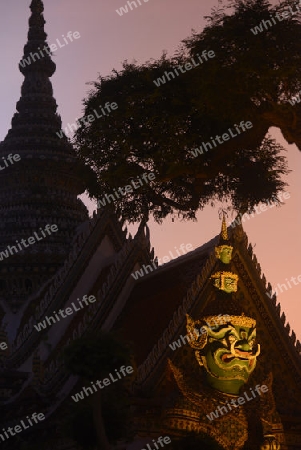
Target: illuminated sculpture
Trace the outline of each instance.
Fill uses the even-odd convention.
[[[223,214],[222,228],[220,237],[221,245],[215,247],[215,254],[217,258],[221,260],[223,264],[229,264],[231,260],[232,256],[233,247],[227,243],[228,239],[227,227],[226,224],[225,217]]]
[[[201,321],[195,321],[187,315],[187,331],[190,338],[190,346],[194,349],[197,360],[200,365],[204,367],[207,373],[207,380],[210,386],[222,392],[237,395],[241,387],[248,381],[250,374],[254,371],[256,364],[256,358],[260,353],[260,347],[256,343],[256,321],[253,319],[242,314],[238,315],[227,316],[227,321],[221,324],[213,330],[210,325],[218,318],[215,316],[203,317],[202,322],[204,332],[199,336],[195,329],[201,325]],[[229,294],[237,291],[238,274],[230,272],[219,271],[212,275],[213,285],[219,289]],[[215,248],[215,254],[221,260],[223,264],[230,264],[233,248],[229,243],[225,219],[223,215],[221,234],[220,237],[220,245]],[[204,321],[208,325],[203,325]]]
[[[235,292],[237,291],[237,287],[238,277],[237,275],[231,272],[216,272],[216,273],[211,276],[211,277],[214,281],[214,286],[221,290],[225,291],[227,293]]]
[[[234,294],[238,289],[239,276],[231,271],[235,269],[232,260],[233,247],[227,233],[225,217],[223,217],[221,236],[215,249],[216,263],[213,273],[208,275],[209,282],[206,290],[201,293],[202,299],[196,308],[186,315],[187,340],[194,353],[182,351],[176,364],[169,359],[169,366],[182,397],[176,399],[171,407],[166,410],[165,423],[166,429],[193,431],[197,434],[203,433],[209,435],[225,450],[240,450],[247,448],[278,449],[280,441],[284,445],[283,428],[276,407],[272,386],[273,378],[271,373],[265,374],[255,371],[257,358],[260,354],[260,347],[256,340],[256,320],[245,315],[244,310],[246,305],[242,305],[242,296]],[[248,397],[248,394],[257,383],[267,386],[268,390],[263,395]],[[240,405],[236,408],[236,401]]]
[[[230,316],[226,324],[222,324],[218,327],[217,331],[213,331],[210,326],[202,325],[206,332],[197,337],[196,327],[200,325],[200,321],[195,321],[187,315],[187,331],[190,338],[189,344],[194,350],[198,363],[206,369],[208,382],[212,387],[226,393],[238,395],[240,387],[247,382],[250,375],[254,370],[256,365],[256,358],[260,353],[260,347],[256,342],[256,324],[255,320],[244,316]],[[216,318],[216,316],[202,318],[210,325]]]

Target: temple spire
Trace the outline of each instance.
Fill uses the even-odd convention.
[[[40,33],[41,33],[40,38],[44,39],[45,40],[47,36],[44,30],[44,27],[45,21],[43,17],[44,6],[42,0],[32,0],[30,7],[30,8],[32,12],[31,16],[29,20],[30,29],[29,30],[29,35],[33,30],[34,28],[39,29]],[[30,36],[28,36],[29,41],[30,40]]]
[[[41,14],[44,10],[44,6],[42,0],[32,0],[30,7],[31,11],[32,11],[33,15],[36,14]]]
[[[0,252],[10,248],[23,239],[27,239],[49,224],[55,224],[59,231],[25,248],[19,247],[16,254],[10,254],[0,265],[0,295],[14,308],[18,308],[28,296],[34,292],[61,267],[71,248],[71,243],[78,226],[88,218],[87,209],[77,197],[85,190],[82,173],[84,169],[79,161],[71,144],[61,130],[61,119],[57,112],[57,106],[50,79],[57,67],[51,59],[51,53],[46,40],[47,36],[44,30],[45,21],[43,15],[44,6],[42,0],[32,0],[30,5],[31,13],[29,20],[28,40],[24,48],[24,55],[19,64],[20,71],[24,76],[20,98],[16,106],[16,112],[12,118],[11,127],[0,147],[0,160],[17,153],[17,162],[0,171],[0,204],[1,216],[0,239]]]
[[[55,71],[56,67],[55,63],[51,59],[51,52],[46,40],[47,39],[47,35],[44,30],[45,21],[43,16],[44,6],[42,0],[32,0],[30,7],[32,13],[29,19],[29,24],[28,39],[27,43],[24,47],[24,55],[19,65],[19,69],[23,75],[33,71],[42,71],[49,77],[51,77]]]

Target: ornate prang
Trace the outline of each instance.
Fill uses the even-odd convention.
[[[28,41],[24,48],[24,55],[19,65],[19,69],[23,75],[34,71],[45,72],[49,78],[51,77],[55,71],[56,67],[55,63],[51,60],[50,53],[50,49],[46,41],[47,35],[44,30],[45,21],[43,16],[44,6],[42,0],[33,0],[30,6],[32,13],[29,19]],[[29,64],[23,61],[24,59],[29,61]]]
[[[21,96],[16,106],[17,111],[12,118],[11,127],[0,147],[0,158],[12,154],[19,154],[20,160],[11,166],[0,172],[0,203],[2,227],[0,231],[1,251],[16,244],[16,240],[28,239],[35,232],[49,224],[57,225],[58,231],[2,261],[0,271],[0,294],[15,310],[43,284],[51,278],[64,262],[70,252],[72,239],[78,226],[88,219],[87,209],[78,197],[85,189],[82,175],[86,170],[77,158],[74,149],[61,130],[61,117],[56,113],[57,105],[54,97],[50,78],[55,71],[56,66],[52,60],[44,29],[43,4],[42,0],[32,0],[30,7],[31,11],[29,22],[28,40],[24,48],[24,54],[18,68],[25,77],[21,89]]]

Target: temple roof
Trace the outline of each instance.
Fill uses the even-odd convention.
[[[188,289],[196,277],[202,270],[214,248],[218,241],[218,235],[208,242],[187,254],[157,268],[157,269],[137,280],[125,307],[117,321],[115,327],[122,330],[122,334],[135,345],[135,353],[138,365],[143,361],[151,350],[154,344],[160,337],[168,325],[173,314],[181,304]]]
[[[282,367],[281,371],[287,382],[294,386],[295,396],[300,388],[301,374],[301,345],[294,332],[286,322],[285,314],[281,310],[275,295],[270,299],[266,293],[272,290],[261,269],[241,225],[231,230],[231,242],[234,248],[234,253],[229,269],[239,275],[239,290],[231,294],[221,293],[213,284],[211,277],[219,268],[220,261],[216,258],[215,247],[219,240],[218,236],[192,252],[157,269],[139,280],[130,294],[126,305],[114,326],[127,340],[132,342],[138,367],[137,386],[145,386],[160,376],[168,358],[175,354],[168,345],[186,335],[186,314],[191,315],[195,320],[212,313],[232,314],[232,308],[239,306],[240,310],[257,321],[257,337],[263,344],[263,355],[259,367],[259,374],[268,368],[277,374],[277,361],[281,361]],[[279,393],[282,380],[278,376],[275,382]],[[215,310],[215,306],[220,308],[223,300],[225,304],[223,310]],[[188,272],[190,281],[185,276]]]

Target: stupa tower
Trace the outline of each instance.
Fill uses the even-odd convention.
[[[52,85],[49,78],[54,74],[56,67],[51,58],[51,52],[46,41],[47,35],[44,30],[43,4],[42,0],[32,0],[30,7],[32,13],[29,20],[28,40],[24,48],[24,55],[19,65],[19,69],[25,78],[21,90],[21,97],[16,106],[17,111],[13,117],[10,130],[0,146],[0,201],[1,220],[0,225],[0,251],[4,251],[10,246],[16,246],[16,240],[28,239],[35,231],[41,237],[40,226],[43,230],[47,224],[57,224],[58,231],[18,252],[12,250],[7,257],[2,255],[0,262],[0,299],[7,301],[14,310],[20,306],[29,295],[35,291],[57,271],[70,251],[72,239],[79,224],[88,219],[87,209],[77,197],[85,190],[81,179],[84,169],[77,159],[73,148],[65,136],[61,138],[57,135],[61,129],[61,117],[56,113],[57,105],[53,95]],[[19,154],[21,159],[4,167],[9,154]]]

